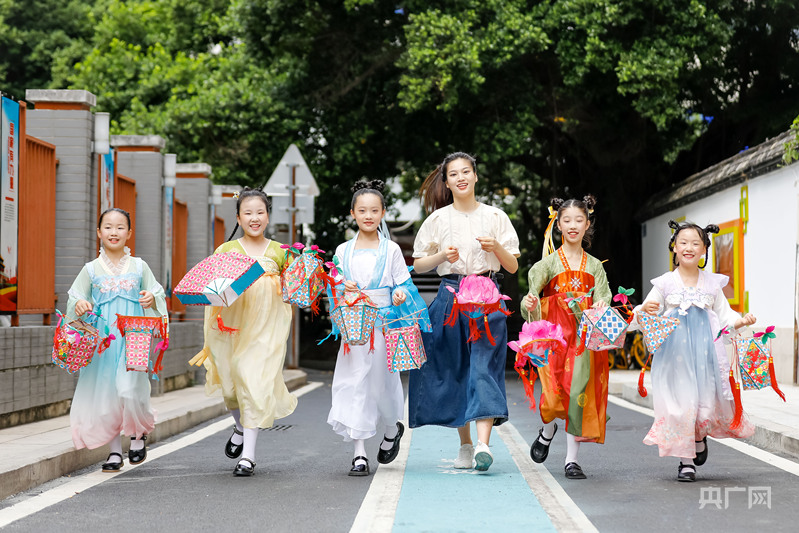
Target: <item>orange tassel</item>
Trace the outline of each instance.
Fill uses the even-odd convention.
[[[771,384],[771,386],[776,393],[785,401],[786,401],[785,395],[779,388],[775,375],[775,370],[773,361],[773,357],[769,356],[769,373]]]
[[[648,394],[648,392],[644,385],[644,380],[646,368],[648,367],[651,360],[651,354],[650,354],[645,364],[641,370],[638,381],[638,392],[641,397],[646,397]]]
[[[225,333],[229,333],[231,334],[236,332],[239,330],[236,328],[228,327],[224,325],[223,318],[222,320],[221,314],[217,314],[217,322],[218,328],[221,332]]]
[[[487,316],[484,316],[484,324],[486,332],[486,335],[491,345],[495,347],[496,343],[491,333]]]
[[[346,355],[350,353],[350,347],[348,343],[344,343],[344,347],[343,351],[344,355]]]
[[[739,428],[742,422],[743,412],[740,389],[740,386],[735,379],[732,370],[729,371],[729,380],[734,398],[735,410],[734,416],[729,427],[731,430],[735,430]]]
[[[476,320],[472,318],[469,318],[469,326],[470,334],[466,342],[472,342],[478,340],[480,337],[480,332],[477,326]]]
[[[374,330],[373,328],[370,334],[370,347],[369,352],[374,352],[375,346],[374,347],[375,337]]]
[[[316,316],[319,315],[320,309],[319,303],[319,299],[317,296],[311,304],[311,306],[312,316]]]

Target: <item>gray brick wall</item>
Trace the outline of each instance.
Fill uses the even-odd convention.
[[[0,328],[0,415],[37,408],[71,399],[77,382],[78,373],[71,375],[51,362],[52,342],[55,326],[33,326],[29,327]],[[161,375],[161,381],[151,381],[153,395],[161,393],[163,382],[173,377],[189,373],[196,382],[203,382],[205,370],[188,366],[188,360],[201,350],[203,342],[202,323],[198,322],[172,323],[170,329],[170,346],[164,357],[164,369]]]
[[[156,152],[118,152],[117,159],[119,173],[135,180],[137,192],[136,213],[136,226],[134,230],[136,234],[136,255],[144,259],[160,284],[165,285],[163,263],[164,259],[163,246],[164,239],[163,234],[163,155]]]
[[[211,213],[209,201],[211,193],[211,181],[206,178],[178,178],[175,190],[175,194],[177,199],[187,204],[188,210],[187,239],[187,270],[191,268],[213,252],[213,245],[211,227]],[[187,306],[186,311],[187,318],[201,318],[203,314],[203,309],[196,306]]]
[[[96,257],[95,243],[96,237],[94,215],[96,190],[93,185],[91,144],[94,130],[93,114],[89,111],[34,110],[27,111],[27,134],[56,145],[56,157],[59,161],[56,174],[56,271],[55,288],[59,298],[56,306],[63,310],[66,306],[66,292],[85,263]]]

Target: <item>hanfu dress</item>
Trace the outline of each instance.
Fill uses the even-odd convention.
[[[389,372],[386,343],[383,333],[383,326],[392,328],[411,324],[415,318],[423,330],[430,329],[426,305],[412,281],[400,248],[396,243],[379,234],[379,248],[355,249],[358,236],[338,246],[335,254],[343,278],[354,282],[380,309],[380,316],[374,328],[374,349],[370,350],[370,343],[350,346],[346,350],[343,341],[338,353],[332,385],[332,405],[327,422],[345,441],[369,439],[403,418],[404,398],[399,372]],[[392,294],[399,289],[407,296],[405,302],[399,306],[392,305]],[[343,291],[343,285],[337,285],[337,291]]]
[[[115,338],[102,354],[96,354],[89,365],[81,369],[72,402],[70,416],[73,443],[76,449],[87,448],[92,449],[104,446],[122,433],[136,439],[152,432],[155,426],[155,413],[150,405],[150,385],[148,373],[126,370],[125,340],[115,325],[117,314],[128,316],[166,316],[167,312],[164,289],[156,280],[147,264],[141,258],[131,257],[126,247],[126,253],[117,265],[113,264],[101,249],[99,257],[85,265],[70,288],[67,312],[68,319],[75,319],[75,305],[80,299],[92,303],[94,312],[101,315],[95,325],[102,334],[107,326]],[[139,302],[140,291],[150,291],[156,300],[152,308],[144,309]]]
[[[529,293],[536,294],[542,293],[538,307],[531,314],[522,306],[522,314],[527,321],[544,320],[561,325],[567,348],[552,350],[549,355],[548,364],[538,370],[542,389],[539,406],[542,421],[547,424],[558,417],[566,421],[566,431],[582,441],[604,443],[607,417],[608,389],[608,366],[607,351],[594,352],[586,349],[578,356],[577,351],[580,342],[577,331],[583,310],[590,308],[594,302],[610,303],[612,296],[604,269],[600,261],[583,251],[579,270],[571,270],[562,247],[534,265],[528,273]],[[566,300],[585,296],[580,300]],[[586,296],[593,287],[592,296]]]
[[[455,263],[443,262],[435,269],[442,279],[437,295],[428,308],[433,332],[422,335],[428,360],[419,370],[411,370],[409,374],[409,423],[411,427],[434,425],[459,428],[472,421],[491,418],[497,426],[509,419],[505,386],[505,371],[507,355],[507,317],[500,310],[487,314],[487,323],[495,344],[484,335],[472,342],[467,342],[470,336],[469,318],[460,314],[454,327],[444,325],[452,310],[454,299],[447,287],[458,290],[460,281],[468,274],[488,275],[495,283],[501,266],[495,254],[484,252],[476,237],[493,237],[507,251],[516,257],[520,255],[518,237],[508,216],[497,208],[480,203],[472,212],[462,212],[449,205],[434,211],[423,223],[415,239],[413,257],[418,258],[433,255],[451,246],[458,248],[459,258]]]
[[[735,414],[735,405],[728,378],[729,362],[722,338],[716,338],[720,330],[726,327],[732,330],[740,315],[731,309],[723,291],[728,282],[728,276],[700,271],[696,287],[686,287],[677,269],[652,280],[653,288],[644,301],[658,302],[663,316],[679,318],[680,323],[665,340],[653,358],[651,374],[655,420],[644,440],[645,444],[658,446],[659,455],[689,458],[696,457],[695,441],[700,441],[707,436],[718,438],[746,438],[754,434],[754,427],[745,415],[738,429],[729,428]],[[638,327],[637,321],[633,321],[632,328]]]
[[[204,328],[205,344],[206,392],[210,396],[221,394],[228,409],[239,409],[241,423],[244,428],[270,428],[276,420],[290,415],[296,407],[298,398],[289,392],[283,378],[283,368],[291,321],[291,307],[282,301],[280,273],[285,261],[285,252],[277,242],[270,240],[263,255],[255,255],[246,249],[238,239],[222,244],[214,253],[235,252],[255,258],[266,272],[247,289],[228,307],[206,307]],[[234,332],[220,331],[218,316],[226,328],[235,328]]]

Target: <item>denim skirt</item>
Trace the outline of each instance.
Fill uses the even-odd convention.
[[[409,419],[410,427],[437,425],[449,427],[461,427],[469,422],[482,419],[493,418],[496,426],[508,420],[508,411],[505,384],[505,371],[507,348],[507,331],[506,316],[498,311],[488,315],[488,325],[496,344],[492,345],[485,334],[483,318],[477,320],[481,335],[476,341],[466,342],[470,334],[468,317],[460,314],[454,327],[444,325],[452,310],[454,299],[447,286],[457,290],[459,280],[443,278],[436,297],[429,307],[432,333],[421,333],[428,361],[420,368],[409,372]]]

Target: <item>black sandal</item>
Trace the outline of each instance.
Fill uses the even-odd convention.
[[[347,475],[352,476],[368,476],[370,472],[368,462],[368,458],[361,456],[356,456],[352,461],[352,467]],[[355,464],[357,460],[361,460],[365,461],[365,464]]]
[[[116,472],[120,470],[123,465],[123,456],[116,452],[111,452],[107,458],[107,462],[102,464],[102,472]],[[121,460],[118,462],[110,462],[111,456],[117,456]]]
[[[254,473],[254,469],[256,465],[251,459],[247,458],[242,458],[239,462],[234,469],[233,474],[236,476],[252,476]],[[247,461],[250,466],[248,466],[241,464],[241,461]]]
[[[397,433],[394,438],[388,438],[384,436],[383,440],[387,442],[393,442],[392,448],[385,450],[381,447],[378,452],[377,457],[378,463],[383,464],[391,463],[398,455],[400,448],[400,440],[404,433],[404,425],[399,421],[396,423],[397,427]]]
[[[705,437],[700,441],[695,441],[695,443],[704,442],[704,450],[700,452],[696,452],[696,456],[693,460],[694,465],[700,466],[704,464],[707,460],[708,456],[708,452],[707,437]]]
[[[243,440],[241,444],[233,444],[232,441],[233,435],[237,435],[243,436],[243,432],[238,430],[234,424],[233,433],[228,440],[225,446],[225,454],[228,458],[235,459],[239,457],[242,453],[243,449]]]
[[[533,461],[537,463],[542,463],[547,459],[550,445],[559,427],[555,423],[552,437],[548,439],[543,436],[543,428],[539,429],[539,434],[533,443],[530,450],[530,455]]]
[[[135,450],[129,449],[128,456],[130,464],[138,464],[142,462],[146,459],[147,455],[147,451],[146,444],[147,436],[143,435],[141,439],[130,439],[133,440],[143,440],[144,444],[143,448],[139,450]]]

